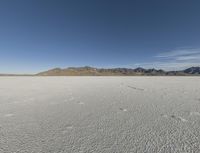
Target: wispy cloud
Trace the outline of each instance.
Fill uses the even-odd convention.
[[[200,55],[200,48],[180,48],[182,49],[177,49],[162,53],[159,54],[154,57],[161,58],[171,58],[182,57],[187,56],[187,57],[189,56]]]
[[[154,62],[144,63],[135,64],[134,66],[139,66],[147,68],[152,68],[168,70],[168,71],[173,70],[180,70],[193,66],[200,66],[200,48],[183,48],[179,49],[173,50],[167,52],[161,53],[155,56],[155,60]]]

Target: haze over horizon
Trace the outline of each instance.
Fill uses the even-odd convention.
[[[134,68],[138,67],[164,69],[165,70],[181,70],[193,66],[200,66],[200,46],[199,42],[200,38],[200,1],[196,0],[170,0],[166,1],[152,0],[137,0],[133,1],[125,0],[103,0],[99,1],[89,0],[84,1],[78,0],[20,0],[16,1],[6,0],[0,0],[0,7],[0,73],[35,73],[57,67],[66,68],[66,67],[87,66],[108,68],[113,67],[121,67]]]

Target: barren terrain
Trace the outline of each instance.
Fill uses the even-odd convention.
[[[0,153],[186,153],[196,153],[200,152],[200,77],[0,77]]]

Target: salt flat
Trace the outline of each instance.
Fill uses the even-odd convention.
[[[0,77],[0,153],[100,153],[196,153],[200,152],[200,77]]]

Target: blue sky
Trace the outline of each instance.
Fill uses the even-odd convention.
[[[0,0],[0,73],[34,73],[56,67],[83,66],[87,65],[97,67],[125,67],[134,68],[140,66],[147,68],[161,68],[167,70],[177,70],[192,66],[200,66],[200,0],[168,0],[166,1],[158,0],[66,0]]]

